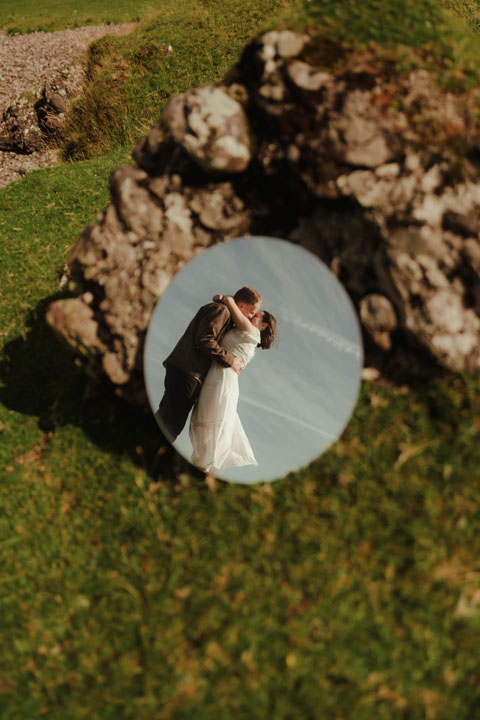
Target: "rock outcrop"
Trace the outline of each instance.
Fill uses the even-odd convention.
[[[82,66],[82,58],[90,43],[106,35],[122,35],[132,32],[136,26],[135,22],[116,25],[106,24],[49,32],[42,31],[7,36],[0,32],[0,187],[4,186],[37,168],[50,166],[58,163],[59,153],[56,140],[61,136],[69,108],[76,98],[80,96],[84,80]]]
[[[392,60],[377,48],[347,58],[335,73],[321,60],[321,42],[306,34],[274,30],[248,44],[241,59],[219,87],[203,86],[172,99],[164,109],[157,125],[140,141],[133,154],[138,167],[119,168],[111,174],[111,204],[79,238],[69,258],[64,281],[73,296],[51,304],[46,320],[73,348],[89,357],[91,371],[107,375],[124,397],[143,401],[142,348],[152,310],[173,276],[186,262],[208,246],[242,234],[260,234],[287,238],[312,250],[329,265],[345,286],[357,308],[366,339],[367,360],[386,372],[393,369],[415,373],[428,361],[456,371],[480,368],[480,267],[479,214],[480,209],[478,91],[448,92],[439,88],[427,71],[398,72]]]
[[[52,79],[46,82],[38,93],[28,93],[6,108],[0,120],[0,151],[11,152],[17,154],[31,154],[44,149],[50,139],[57,138],[66,120],[66,114],[73,101],[80,95],[83,82],[83,71],[79,65],[74,65],[68,68],[58,71]]]

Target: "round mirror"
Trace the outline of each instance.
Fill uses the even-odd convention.
[[[153,312],[146,339],[144,360],[147,394],[161,430],[182,456],[202,469],[226,481],[249,484],[277,479],[317,458],[341,434],[352,412],[358,394],[363,357],[360,328],[354,308],[344,288],[324,263],[306,249],[283,240],[263,237],[245,237],[216,245],[192,259],[174,278]]]

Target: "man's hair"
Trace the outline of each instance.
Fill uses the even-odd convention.
[[[248,286],[244,286],[237,291],[233,297],[236,303],[242,302],[249,304],[254,305],[258,303],[262,304],[262,298],[260,294],[254,289]]]

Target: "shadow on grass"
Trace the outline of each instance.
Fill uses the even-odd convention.
[[[28,331],[5,345],[0,365],[0,400],[7,408],[23,415],[33,416],[46,436],[67,425],[78,426],[100,450],[120,456],[126,456],[154,480],[171,478],[173,487],[179,474],[186,473],[200,480],[204,476],[178,454],[162,434],[149,407],[140,407],[129,404],[115,395],[113,385],[106,380],[96,384],[86,376],[84,364],[74,357],[67,347],[55,337],[45,320],[45,313],[50,303],[64,295],[56,294],[42,300],[30,314]],[[410,401],[421,400],[432,423],[452,422],[460,410],[468,408],[467,396],[475,396],[479,379],[452,376],[448,381],[449,374],[434,366],[422,354],[423,370],[414,380],[408,373],[386,373],[394,383],[408,381]]]
[[[37,418],[39,428],[46,434],[54,433],[57,429],[68,424],[80,427],[93,442],[104,451],[129,456],[134,464],[145,469],[152,479],[171,476],[182,472],[199,473],[181,457],[163,436],[150,409],[130,405],[115,395],[112,385],[106,380],[96,384],[87,377],[82,363],[55,337],[45,321],[45,313],[50,303],[64,295],[56,294],[42,300],[30,314],[28,331],[8,343],[3,349],[3,356],[0,362],[0,401],[10,410]]]

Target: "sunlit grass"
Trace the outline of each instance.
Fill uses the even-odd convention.
[[[122,146],[133,146],[158,118],[163,107],[170,97],[198,85],[220,81],[227,71],[238,59],[245,43],[260,30],[269,17],[292,4],[292,0],[244,0],[241,5],[235,0],[200,2],[196,0],[183,0],[181,5],[175,0],[163,0],[161,13],[146,21],[130,36],[102,38],[91,46],[87,65],[88,81],[83,93],[70,117],[63,144],[65,157],[77,159],[102,154]],[[174,53],[166,56],[165,51],[170,44]]]
[[[138,21],[142,17],[151,12],[153,8],[161,9],[163,0],[153,0],[149,3],[139,2],[132,0],[103,0],[99,2],[95,0],[44,0],[40,3],[33,0],[2,0],[0,20],[0,29],[8,34],[33,32],[38,31],[52,31],[89,25],[108,23],[109,24],[133,21]]]
[[[150,412],[128,407],[103,386],[86,395],[85,374],[52,337],[43,320],[43,298],[55,290],[55,274],[78,231],[106,201],[108,167],[128,158],[116,156],[35,173],[0,192],[2,217],[14,212],[16,232],[10,235],[12,222],[0,229],[8,241],[8,300],[3,306],[5,325],[11,325],[1,366],[1,446],[0,605],[2,703],[6,717],[107,718],[247,717],[254,707],[258,718],[311,717],[422,718],[441,702],[447,717],[470,719],[478,682],[475,649],[480,639],[477,608],[479,539],[478,532],[480,378],[442,373],[413,388],[364,383],[354,416],[342,439],[314,464],[269,486],[243,487],[221,483],[210,489],[197,475],[177,478]],[[35,231],[45,244],[31,242]]]
[[[188,718],[242,717],[255,708],[256,717],[402,717],[420,718],[439,701],[451,716],[467,719],[479,679],[471,658],[479,639],[475,595],[478,590],[478,442],[479,381],[443,375],[414,390],[364,384],[360,403],[344,438],[311,467],[268,486],[248,488],[220,483],[210,489],[197,477],[173,479],[165,465],[155,474],[134,448],[142,433],[154,432],[153,422],[103,396],[101,406],[73,409],[59,422],[71,400],[60,397],[50,419],[59,423],[46,439],[37,436],[27,465],[25,452],[10,461],[2,488],[2,506],[10,509],[0,525],[3,578],[0,588],[4,700],[14,718],[45,713],[54,717]],[[81,401],[79,379],[72,400]],[[36,433],[34,422],[25,431]]]
[[[281,18],[283,25],[294,28],[308,28],[315,39],[315,45],[323,51],[315,53],[315,46],[312,49],[312,57],[322,55],[321,64],[330,65],[340,67],[342,57],[348,58],[351,51],[373,48],[380,54],[386,52],[390,63],[396,60],[399,68],[423,67],[432,72],[440,84],[460,89],[470,88],[478,84],[480,73],[480,47],[478,41],[478,3],[473,2],[465,4],[454,0],[387,0],[340,0],[299,0],[293,6],[285,10]]]
[[[467,22],[473,30],[477,32],[480,31],[480,5],[478,0],[443,0],[443,5],[455,12]]]
[[[43,319],[48,298],[57,292],[57,276],[77,235],[108,202],[107,180],[111,168],[129,161],[129,150],[120,147],[114,154],[33,173],[0,191],[1,292],[0,323],[4,348],[0,365],[0,720],[110,720],[251,720],[473,720],[480,709],[478,648],[480,639],[479,560],[480,376],[432,372],[430,379],[409,387],[364,382],[354,416],[339,442],[310,466],[267,486],[206,485],[199,475],[177,474],[150,412],[125,405],[108,386],[91,387],[82,369],[52,336]],[[197,2],[203,30],[192,22],[193,4],[186,4],[180,57],[149,56],[145,47],[171,41],[161,25],[145,25],[141,53],[132,38],[115,40],[107,47],[105,73],[115,52],[139,69],[128,76],[127,97],[138,87],[138,104],[126,108],[118,136],[105,125],[105,148],[140,133],[169,94],[220,76],[237,52],[242,41],[268,11],[244,5],[251,26],[234,27],[234,3]],[[115,18],[109,7],[98,3],[98,14]],[[34,23],[36,9],[16,3],[19,15],[26,7]],[[339,3],[340,12],[360,3]],[[90,59],[101,60],[101,43]]]

